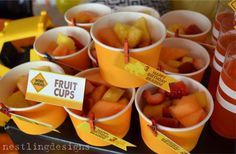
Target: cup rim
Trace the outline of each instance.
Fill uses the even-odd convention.
[[[160,39],[154,43],[148,46],[140,48],[132,49],[130,49],[130,52],[141,52],[145,50],[145,51],[155,47],[156,46],[161,44],[164,40],[166,36],[166,29],[164,24],[158,19],[154,17],[143,13],[135,12],[117,12],[115,13],[114,13],[107,15],[102,18],[98,19],[93,25],[90,30],[90,32],[91,36],[95,43],[97,43],[101,46],[112,51],[119,52],[120,52],[124,49],[120,48],[117,48],[109,46],[99,41],[94,34],[94,29],[95,25],[100,23],[101,22],[106,18],[108,18],[115,15],[120,14],[124,16],[127,14],[135,14],[141,16],[139,17],[150,18],[153,20],[157,21],[159,28],[163,30],[161,30],[161,35],[162,35]]]
[[[102,122],[106,121],[111,120],[121,115],[125,112],[131,107],[132,107],[133,102],[134,104],[135,94],[135,88],[126,88],[126,90],[130,90],[132,96],[131,97],[128,104],[124,109],[117,113],[113,115],[107,117],[95,119],[95,122]],[[69,114],[70,115],[76,118],[77,119],[85,121],[88,121],[89,119],[90,118],[80,116],[71,111],[69,108],[64,107],[64,108]],[[99,70],[99,68],[97,67],[93,68],[91,68],[84,71],[81,71],[84,73],[95,70]],[[77,76],[79,73],[76,75]]]
[[[34,64],[38,64],[36,63],[40,64],[42,67],[43,66],[48,66],[47,64],[52,65],[52,67],[54,67],[58,69],[58,72],[63,73],[64,73],[64,70],[58,65],[54,63],[47,61],[36,61],[32,62],[27,62],[19,65],[13,68],[2,77],[1,80],[4,78],[5,78],[6,75],[11,72],[14,71],[18,70],[20,67],[24,67],[25,65],[29,65],[33,63]],[[43,102],[39,102],[38,104],[32,106],[20,108],[10,107],[6,106],[8,107],[10,111],[27,111],[38,108],[42,106],[47,105]],[[42,65],[41,64],[44,63],[46,65]]]
[[[126,12],[131,11],[128,9],[132,8],[130,9],[135,8],[133,9],[138,8],[140,8],[141,11],[142,9],[144,10],[147,9],[145,10],[150,10],[156,13],[154,14],[157,15],[153,17],[155,17],[159,19],[160,18],[160,14],[158,10],[156,10],[153,8],[148,6],[138,5],[129,5],[131,6],[120,7],[119,6],[115,12]],[[130,12],[135,12],[133,11],[132,11]],[[138,13],[143,13],[141,12],[140,12]],[[150,14],[152,16],[154,15]]]
[[[71,11],[72,10],[73,10],[79,7],[88,6],[94,5],[98,7],[102,7],[110,10],[110,14],[112,11],[112,9],[108,6],[104,4],[98,3],[83,3],[85,4],[80,4],[73,7],[67,10],[64,15],[64,19],[67,23],[72,24],[72,22],[68,19],[68,15]],[[96,22],[88,23],[77,23],[76,21],[76,26],[87,27],[93,26],[92,25]],[[79,10],[78,12],[80,12]]]
[[[197,16],[201,16],[201,18],[204,18],[207,22],[209,26],[206,30],[201,33],[189,35],[183,34],[179,34],[180,37],[191,38],[202,36],[208,33],[208,31],[209,33],[212,27],[212,23],[211,22],[206,16],[199,12],[188,10],[172,10],[174,11],[170,11],[164,14],[160,17],[161,22],[163,18],[170,15],[174,13],[184,12],[199,15]],[[167,33],[172,34],[170,35],[174,35],[175,33],[171,31],[170,32],[167,28]]]
[[[92,55],[91,51],[94,46],[94,41],[91,41],[91,42],[88,48],[88,55],[91,60],[95,63],[97,63],[97,61]]]
[[[199,50],[203,52],[201,53],[204,54],[204,57],[205,55],[207,60],[205,66],[200,69],[196,71],[189,73],[177,73],[171,72],[164,70],[164,72],[171,74],[180,75],[189,76],[187,77],[193,76],[202,72],[207,69],[210,64],[210,57],[208,52],[203,46],[198,43],[195,42],[191,40],[189,40],[185,38],[166,38],[163,43],[166,41],[173,40],[179,40],[188,42],[192,44],[194,44],[203,50]]]
[[[91,38],[88,32],[82,28],[78,27],[68,26],[59,26],[61,27],[57,27],[49,30],[45,32],[36,39],[33,45],[33,47],[36,53],[41,57],[46,57],[43,53],[39,52],[36,48],[36,45],[38,41],[38,39],[45,35],[47,35],[49,32],[54,31],[60,29],[67,29],[78,30],[82,31],[83,34],[84,32],[83,36],[87,35],[87,36],[89,40],[87,44],[81,49],[72,54],[67,55],[63,56],[55,56],[49,55],[53,58],[58,60],[67,59],[72,57],[78,54],[79,54],[88,48],[89,45],[91,41]]]
[[[206,117],[200,122],[190,127],[180,128],[173,128],[165,126],[158,124],[157,125],[160,130],[170,131],[175,132],[180,132],[189,131],[201,127],[199,126],[203,126],[210,118],[213,112],[214,107],[213,100],[212,96],[211,95],[207,89],[200,83],[190,78],[178,75],[170,75],[170,76],[175,78],[179,78],[191,81],[194,84],[199,86],[197,87],[201,87],[202,90],[205,91],[208,96],[210,96],[209,99],[208,104],[209,102],[209,110]],[[141,117],[147,122],[150,124],[152,124],[151,120],[145,116],[143,112],[141,110],[139,106],[138,99],[138,94],[140,94],[146,88],[150,86],[155,86],[153,85],[148,83],[143,86],[139,88],[138,89],[135,96],[135,105],[136,109]]]

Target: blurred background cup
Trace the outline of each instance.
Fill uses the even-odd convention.
[[[58,36],[59,33],[63,34],[67,36],[71,36],[73,37],[81,43],[84,47],[80,50],[68,55],[60,56],[52,56],[53,59],[57,60],[61,63],[65,64],[66,65],[73,66],[73,68],[75,68],[79,70],[83,70],[89,68],[90,64],[87,50],[91,41],[91,37],[87,31],[83,29],[78,27],[74,27],[62,26],[63,27],[59,27],[51,29],[47,31],[37,38],[35,42],[34,43],[34,48],[36,52],[41,58],[43,60],[47,59],[46,58],[45,52],[49,52],[50,49],[53,43],[56,44]]]
[[[99,18],[105,15],[111,14],[112,12],[111,8],[110,7],[103,4],[95,3],[85,3],[73,7],[66,11],[65,15],[64,13],[64,18],[68,24],[69,25],[73,24],[72,20],[75,19],[76,25],[77,26],[81,27],[89,31],[94,22]],[[91,20],[90,22],[86,22],[89,20]]]
[[[160,63],[159,64],[166,74],[177,74],[192,78],[192,79],[196,79],[194,80],[201,82],[203,76],[206,70],[210,63],[210,57],[207,50],[199,44],[193,41],[182,38],[167,38],[163,43],[163,47],[169,48],[182,49],[188,51],[189,51],[188,57],[192,57],[193,58],[192,65],[194,62],[194,60],[201,59],[202,63],[203,63],[201,68],[197,70],[190,73],[183,73],[171,72],[171,70],[166,70],[165,67],[167,64],[169,68],[170,66],[168,65],[168,61],[161,61],[164,59],[160,59],[163,57],[160,57],[159,61]],[[179,69],[175,68],[173,69],[177,70]],[[164,66],[162,64],[164,63]]]
[[[174,37],[176,33],[169,30],[168,29],[169,27],[173,25],[178,24],[188,27],[188,26],[193,24],[200,28],[202,31],[201,33],[197,34],[185,35],[187,34],[179,34],[179,38],[180,37],[188,39],[195,41],[204,42],[208,36],[209,33],[211,29],[211,23],[209,19],[204,15],[200,13],[194,11],[186,10],[174,10],[176,11],[172,11],[168,12],[161,16],[160,20],[163,22],[167,29],[167,36],[170,37]]]
[[[122,110],[119,112],[113,115],[108,117],[95,119],[95,125],[99,127],[118,137],[123,138],[127,133],[130,127],[131,115],[132,109],[132,105],[134,101],[135,93],[135,89],[133,88],[128,88],[130,89],[126,89],[127,95],[128,93],[129,102],[127,106]],[[68,109],[70,108],[65,108],[65,109],[69,115],[72,122],[76,131],[78,136],[85,142],[88,144],[95,146],[106,146],[111,144],[109,143],[108,143],[97,138],[97,137],[90,134],[84,132],[78,128],[79,124],[83,123],[84,122],[89,121],[89,118],[78,115],[76,110]],[[91,74],[94,74],[94,76],[97,76],[97,74],[100,74],[99,68],[93,68],[81,72],[77,74],[77,76],[82,77],[91,76]]]
[[[55,128],[59,127],[64,121],[65,120],[67,115],[63,107],[56,106],[43,103],[39,103],[37,104],[32,106],[20,108],[13,107],[9,107],[10,111],[11,111],[16,114],[42,122],[52,125],[54,129]],[[44,66],[48,66],[51,68],[52,72],[60,73],[64,73],[63,69],[58,65],[50,62],[44,61],[38,61],[36,62],[28,62],[20,65],[12,69],[1,78],[0,83],[0,102],[5,102],[8,97],[15,91],[17,82],[19,78],[23,75],[27,75],[28,74],[30,69],[39,67]],[[47,133],[53,130],[46,128],[42,126],[37,125],[18,119],[13,119],[19,129],[25,133],[33,135],[38,135]]]
[[[232,42],[236,41],[236,31],[234,30],[229,30],[231,31],[223,32],[225,31],[220,31],[220,34],[218,39],[217,42],[212,63],[212,68],[209,81],[208,88],[214,98],[215,98],[216,94],[216,92],[219,81],[220,72],[222,71],[222,67],[225,59],[225,55],[228,47]]]
[[[203,120],[199,123],[190,127],[182,128],[172,128],[157,124],[158,128],[158,130],[174,141],[188,151],[191,151],[197,144],[199,138],[206,122],[207,122],[212,114],[213,110],[213,101],[212,97],[206,88],[200,83],[190,78],[178,75],[170,75],[170,76],[175,78],[175,79],[183,81],[192,92],[199,91],[204,91],[206,94],[208,102],[207,109],[206,109],[208,113],[204,120]],[[175,153],[173,150],[164,143],[158,140],[148,126],[149,125],[153,125],[151,121],[148,117],[144,115],[143,110],[142,112],[144,105],[144,99],[142,99],[142,95],[144,91],[145,90],[150,89],[148,90],[155,88],[155,86],[150,84],[146,84],[138,89],[136,93],[135,100],[135,105],[137,110],[139,114],[139,118],[142,138],[145,144],[153,151],[157,153],[166,153],[170,154],[171,153]]]
[[[160,15],[158,11],[150,7],[139,5],[130,5],[132,6],[118,7],[117,8],[116,12],[138,12],[147,14],[152,16],[158,19],[160,18]]]
[[[215,103],[215,108],[213,114],[211,118],[211,125],[214,130],[220,135],[227,138],[236,139],[236,108],[236,41],[232,41],[234,42],[231,42],[227,49],[224,62],[220,76],[219,80],[219,84],[217,88]]]
[[[103,17],[96,22],[92,27],[91,31],[91,35],[95,43],[95,47],[97,52],[97,56],[101,74],[105,81],[112,85],[124,88],[131,88],[141,86],[147,82],[135,76],[118,67],[115,63],[117,61],[117,57],[125,50],[122,48],[117,48],[109,46],[103,43],[99,40],[97,35],[100,30],[104,28],[110,27],[112,28],[118,22],[128,24],[126,23],[134,22],[138,19],[142,17],[146,18],[148,28],[150,32],[152,40],[152,44],[146,47],[130,49],[129,52],[130,56],[135,58],[146,64],[156,68],[158,64],[159,56],[162,44],[165,38],[166,34],[166,30],[163,24],[157,19],[151,16],[142,13],[132,12],[117,12],[119,13],[114,13]]]

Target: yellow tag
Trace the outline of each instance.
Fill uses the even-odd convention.
[[[134,75],[143,79],[148,82],[153,84],[158,87],[169,92],[170,92],[170,90],[169,83],[176,82],[177,80],[156,69],[141,62],[136,59],[129,57],[129,63],[127,64],[124,63],[124,55],[120,53],[116,61],[118,67],[119,67]]]
[[[60,133],[60,131],[59,131],[54,128],[53,127],[52,125],[45,123],[35,120],[29,118],[19,115],[11,113],[9,114],[11,114],[11,118],[14,120],[15,119],[21,120],[26,122],[29,123],[40,126],[47,128],[50,130]]]
[[[5,66],[1,64],[0,65],[0,77],[1,77],[7,73],[10,69]]]
[[[124,93],[126,91],[120,88],[114,87],[110,87],[112,88],[109,88],[102,98],[102,100],[114,102],[117,102]]]
[[[0,111],[0,127],[4,127],[6,124],[11,118],[11,117]]]
[[[157,132],[157,136],[156,138],[162,142],[167,145],[174,151],[179,154],[191,154],[179,145],[163,134],[161,132],[157,131],[155,132]]]
[[[234,11],[236,12],[236,0],[231,0],[228,4],[233,10]]]
[[[41,60],[39,56],[40,55],[37,55],[36,51],[33,49],[31,49],[30,52],[30,61],[40,61]]]
[[[78,128],[83,131],[92,135],[102,140],[103,141],[107,142],[117,147],[126,151],[127,151],[127,147],[136,147],[136,146],[120,138],[115,136],[104,130],[96,126],[94,131],[90,131],[90,126],[88,122],[84,122],[80,124],[79,124]]]
[[[35,101],[39,102],[43,102],[48,104],[60,106],[79,110],[82,110],[84,96],[85,84],[85,80],[86,79],[77,77],[61,74],[43,71],[35,70],[30,70],[29,73],[28,83],[27,86],[26,99]]]

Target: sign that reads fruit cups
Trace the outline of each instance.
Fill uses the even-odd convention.
[[[29,73],[27,89],[26,95],[26,99],[35,101],[42,102],[49,104],[54,105],[70,108],[80,110],[82,110],[84,96],[85,84],[85,78],[76,77],[62,74],[48,72],[36,70],[30,70]]]

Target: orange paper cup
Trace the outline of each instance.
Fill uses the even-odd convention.
[[[203,32],[198,34],[190,35],[179,34],[179,37],[185,38],[190,40],[204,42],[206,39],[211,29],[212,25],[210,21],[207,17],[200,13],[194,11],[186,10],[174,10],[176,11],[171,11],[161,16],[160,20],[163,22],[166,27],[167,28],[172,25],[175,24],[180,24],[186,27],[192,24],[194,24],[198,26]],[[175,35],[175,33],[167,29],[167,36],[172,37],[176,36]]]
[[[182,38],[167,38],[163,43],[163,47],[178,48],[185,49],[189,51],[189,55],[193,57],[194,58],[199,58],[204,61],[204,66],[200,69],[194,72],[190,73],[175,73],[164,70],[165,73],[170,74],[177,74],[192,78],[193,79],[200,82],[201,81],[206,69],[207,69],[210,63],[210,57],[207,50],[199,44],[193,41]]]
[[[199,123],[193,126],[184,128],[172,128],[160,125],[158,125],[158,130],[174,141],[188,151],[191,151],[196,145],[205,124],[209,119],[212,114],[213,110],[213,101],[212,97],[206,88],[198,82],[192,79],[183,76],[177,75],[170,75],[178,80],[182,80],[189,87],[191,92],[198,91],[203,91],[207,94],[208,103],[207,107],[208,113],[204,120],[203,120]],[[143,113],[142,111],[144,100],[143,102],[142,95],[143,91],[147,89],[151,89],[156,87],[150,84],[143,85],[145,86],[139,88],[136,94],[135,99],[135,104],[137,111],[138,109],[142,138],[146,145],[153,151],[157,153],[169,153],[167,154],[175,153],[172,149],[162,142],[157,139],[153,134],[150,129],[147,125],[151,125],[152,124],[151,120],[146,117]]]
[[[121,7],[117,7],[119,8],[115,11],[120,12],[138,12],[147,14],[152,16],[158,19],[160,18],[160,15],[158,11],[150,7],[139,5],[129,5],[131,6]]]
[[[81,28],[77,27],[73,27],[63,26],[65,27],[60,27],[51,29],[47,31],[37,38],[34,44],[34,48],[37,54],[43,59],[47,58],[46,57],[44,54],[49,48],[51,44],[56,42],[58,34],[61,33],[67,36],[72,36],[76,39],[80,41],[83,46],[84,44],[84,48],[72,54],[64,56],[52,56],[53,59],[60,61],[60,62],[78,69],[78,70],[82,70],[86,69],[90,67],[89,58],[87,52],[89,44],[90,44],[91,38],[88,32],[85,30]]]
[[[99,127],[118,137],[123,138],[127,133],[130,127],[131,114],[132,110],[132,106],[134,99],[135,93],[135,89],[133,88],[131,89],[127,89],[130,99],[129,103],[123,110],[116,114],[108,117],[103,118],[99,118],[95,120],[95,124]],[[105,146],[110,145],[109,143],[105,142],[90,134],[84,132],[79,129],[78,128],[79,124],[89,120],[88,118],[80,116],[74,113],[71,109],[65,108],[69,115],[76,131],[78,136],[85,142],[88,144],[95,146]],[[86,77],[87,74],[91,74],[100,73],[98,68],[92,68],[79,73],[77,76],[84,77]]]
[[[147,82],[135,76],[116,66],[115,63],[120,53],[124,50],[120,48],[115,48],[107,45],[98,40],[96,35],[100,29],[113,26],[115,23],[119,22],[124,23],[128,23],[133,22],[142,17],[143,17],[147,20],[148,26],[153,42],[153,44],[142,48],[130,49],[130,56],[135,58],[141,61],[146,64],[156,68],[158,64],[159,56],[162,43],[166,35],[166,30],[163,24],[157,19],[149,15],[141,13],[133,12],[117,12],[119,13],[114,13],[110,15],[105,16],[101,18],[96,22],[94,24],[91,29],[91,35],[95,43],[95,47],[97,52],[97,57],[102,77],[103,76],[104,80],[113,85],[124,88],[131,88],[141,86]]]
[[[88,49],[88,55],[90,60],[91,60],[93,68],[94,67],[98,67],[98,65],[97,58],[92,54],[94,53],[92,53],[94,49],[95,51],[94,42],[95,41],[92,41],[89,46]]]
[[[65,15],[64,13],[64,18],[68,25],[72,25],[73,24],[72,22],[73,18],[75,18],[78,13],[84,11],[90,11],[94,13],[98,14],[99,17],[101,17],[108,14],[111,14],[112,12],[111,8],[103,4],[95,3],[84,3],[86,4],[81,4],[73,7],[66,11]],[[89,31],[94,22],[90,23],[76,23],[76,26],[78,26],[83,28]]]
[[[61,107],[50,105],[44,103],[40,103],[29,107],[19,108],[9,107],[10,111],[11,111],[16,114],[42,122],[52,125],[54,129],[55,128],[59,127],[64,121],[67,115],[63,108],[64,107]],[[64,73],[63,69],[59,66],[55,64],[50,62],[45,62],[40,61],[36,62],[30,62],[22,64],[12,69],[7,73],[4,75],[0,81],[0,102],[4,102],[6,98],[12,94],[15,90],[17,81],[18,80],[20,76],[28,74],[28,73],[31,68],[36,68],[42,66],[49,66],[53,72]],[[29,123],[19,119],[13,119],[19,129],[25,133],[33,135],[38,135],[47,133],[51,131],[50,129],[40,126]]]

